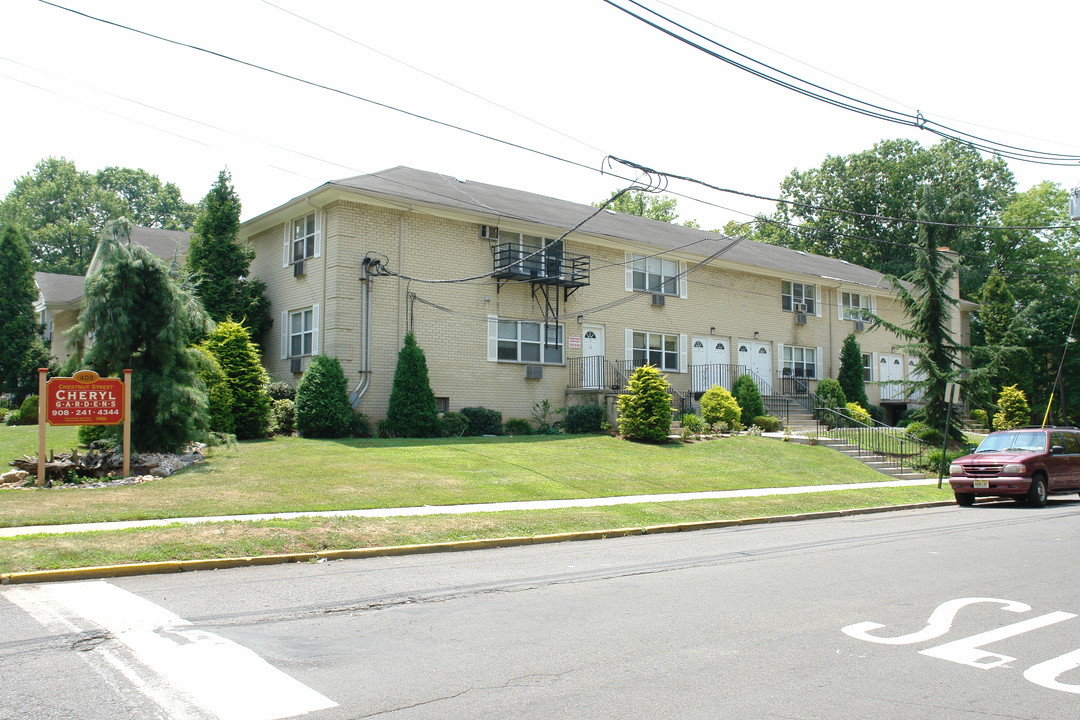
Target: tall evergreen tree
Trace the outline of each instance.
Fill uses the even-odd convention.
[[[248,278],[250,264],[255,255],[254,248],[238,243],[241,205],[232,183],[229,171],[223,169],[203,201],[203,207],[196,220],[187,255],[187,267],[197,293],[212,320],[220,322],[230,319],[245,324],[254,340],[259,340],[272,323],[269,312],[269,301],[264,297],[265,285],[261,280]]]
[[[302,436],[312,438],[336,438],[349,436],[352,428],[353,412],[349,403],[347,382],[340,361],[336,358],[318,354],[311,361],[296,389],[295,411],[296,427]]]
[[[438,435],[438,419],[435,398],[430,385],[425,355],[410,331],[405,337],[404,345],[399,352],[384,428],[390,434],[400,437],[434,437]]]
[[[217,325],[203,344],[214,355],[226,377],[233,399],[233,415],[235,432],[238,439],[252,439],[264,437],[268,434],[270,421],[270,399],[265,387],[269,379],[262,365],[258,349],[252,341],[246,328],[234,321],[225,321]]]
[[[132,369],[132,438],[134,446],[141,451],[175,451],[187,442],[204,436],[208,426],[207,393],[197,375],[199,367],[198,351],[190,345],[193,338],[205,332],[209,321],[196,300],[178,285],[163,262],[141,246],[130,242],[131,222],[123,219],[107,223],[100,244],[101,267],[87,279],[81,316],[72,332],[78,345],[89,345],[84,364],[104,376],[119,376],[126,367]]]
[[[0,237],[0,293],[0,347],[0,392],[13,393],[19,402],[37,385],[36,368],[48,365],[48,354],[39,336],[41,329],[32,307],[38,295],[34,277],[33,264],[26,241],[17,228],[8,226]]]
[[[838,380],[848,402],[856,402],[865,409],[870,406],[865,389],[864,372],[861,348],[853,332],[847,336],[842,344]]]

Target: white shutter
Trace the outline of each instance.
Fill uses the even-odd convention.
[[[498,317],[495,315],[488,315],[487,328],[487,357],[488,361],[495,362],[498,360],[497,351],[498,324]]]
[[[633,291],[633,270],[632,265],[633,263],[632,254],[626,251],[625,256],[625,291]]]
[[[871,372],[871,378],[870,383],[880,379],[880,375],[878,367],[879,361],[878,353],[874,352],[872,353]]]
[[[321,253],[324,230],[324,213],[318,210],[315,214],[315,220],[316,226],[315,230],[314,253],[315,258],[321,257]]]
[[[633,359],[633,329],[625,329],[624,359],[627,363],[631,363]]]
[[[821,286],[816,285],[814,286],[815,296],[815,317],[822,317],[822,304],[821,299],[822,297]]]
[[[679,297],[683,299],[687,299],[688,284],[686,261],[679,261],[679,271],[680,275],[679,280]]]
[[[816,347],[816,353],[815,366],[816,368],[815,379],[819,379],[830,376],[825,373],[825,368],[823,368],[822,364],[825,358],[822,347]]]
[[[783,377],[784,365],[784,345],[779,343],[776,346],[777,357],[776,362],[776,372],[779,377]]]
[[[679,339],[680,346],[679,365],[679,372],[684,373],[688,371],[687,364],[687,358],[688,336],[685,334],[680,334]]]
[[[286,221],[284,227],[284,237],[283,260],[283,268],[289,266],[291,258],[290,254],[291,244],[291,232],[290,234],[291,221]]]
[[[312,355],[320,355],[320,304],[314,304],[312,312],[312,324],[313,328],[312,343]]]
[[[843,294],[838,288],[837,293],[837,320],[843,320]]]
[[[280,324],[281,330],[281,338],[280,359],[287,359],[289,355],[289,339],[288,316],[287,311],[282,311]]]

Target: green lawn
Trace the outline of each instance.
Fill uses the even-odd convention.
[[[314,440],[279,438],[216,449],[209,460],[167,478],[134,486],[95,489],[17,489],[0,491],[0,526],[318,510],[331,510],[590,497],[882,481],[885,477],[830,449],[746,436],[688,444],[640,445],[605,436],[538,436],[434,440]],[[35,535],[0,539],[0,573],[127,563],[247,556],[534,535],[780,515],[952,499],[950,491],[930,487],[878,488],[771,496],[523,512],[515,511],[406,518],[313,518],[266,522],[232,522],[60,535]],[[35,453],[36,428],[0,428],[0,451],[10,457]],[[59,451],[75,445],[74,429],[49,429],[49,446]]]
[[[10,490],[0,493],[0,526],[6,526],[213,515],[437,505],[543,499],[562,499],[693,491],[880,481],[883,476],[828,449],[747,436],[688,444],[642,445],[604,436],[528,436],[511,438],[459,438],[430,441],[406,440],[312,440],[288,438],[242,443],[234,449],[217,449],[208,461],[161,480],[134,486],[89,490]],[[27,428],[4,428],[4,432],[25,432]]]

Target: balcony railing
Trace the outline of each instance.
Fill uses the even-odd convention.
[[[505,243],[493,246],[494,278],[500,280],[513,280],[539,282],[566,287],[581,287],[589,285],[590,263],[590,256],[567,253],[559,247],[551,246],[544,247],[525,245],[517,243]]]

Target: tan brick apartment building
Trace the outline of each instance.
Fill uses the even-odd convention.
[[[533,404],[546,398],[555,407],[587,402],[609,403],[634,367],[648,361],[664,370],[679,402],[692,405],[697,393],[745,372],[753,373],[765,395],[815,388],[818,380],[838,374],[840,345],[849,333],[859,333],[870,399],[897,412],[909,402],[898,382],[911,377],[915,359],[901,354],[897,337],[860,321],[861,308],[902,324],[902,311],[882,274],[847,262],[618,213],[553,198],[399,166],[389,170],[325,184],[242,224],[241,237],[257,249],[251,273],[265,281],[276,324],[265,362],[271,376],[295,382],[314,354],[335,355],[343,364],[357,408],[375,419],[384,418],[399,349],[407,331],[413,331],[427,358],[432,388],[444,409],[483,406],[501,411],[505,418],[528,417]],[[954,319],[953,336],[966,339],[966,304]]]

